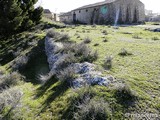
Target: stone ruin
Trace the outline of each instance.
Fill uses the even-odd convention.
[[[114,81],[114,78],[111,76],[104,76],[101,72],[96,70],[96,65],[86,62],[82,63],[74,63],[70,65],[73,67],[74,67],[75,73],[78,74],[79,77],[74,79],[71,83],[70,83],[72,87],[80,87],[86,85],[100,85],[107,86]],[[50,71],[49,75],[56,75],[57,77],[56,69],[57,67],[55,63],[61,59],[62,59],[62,57],[66,55],[59,52],[56,52],[63,48],[63,44],[60,42],[56,42],[55,43],[54,38],[50,38],[47,36],[46,35],[45,42],[45,49],[48,60]]]

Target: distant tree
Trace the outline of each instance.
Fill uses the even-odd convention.
[[[40,22],[43,11],[43,8],[41,7],[35,8],[34,5],[38,0],[0,0],[0,34],[6,34],[13,33],[19,30],[25,30]]]

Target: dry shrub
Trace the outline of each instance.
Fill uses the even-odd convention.
[[[69,67],[62,69],[64,70],[59,71],[58,75],[57,76],[58,79],[62,81],[65,81],[70,82],[77,77],[76,76],[76,75],[74,67],[70,66]]]
[[[108,70],[112,68],[112,63],[113,57],[109,56],[105,58],[104,64],[104,68]]]
[[[92,40],[88,37],[86,37],[83,42],[86,44],[92,43],[91,42]]]
[[[12,109],[16,108],[17,104],[18,105],[23,94],[21,91],[15,88],[11,88],[11,89],[6,90],[1,93],[0,94],[0,119],[3,119],[4,115],[3,114],[4,110],[5,112],[9,111],[8,112],[10,111],[10,113]]]
[[[4,89],[6,89],[16,85],[20,83],[21,83],[24,78],[24,77],[19,74],[20,73],[14,72],[3,76],[0,81],[0,91]]]
[[[80,88],[76,90],[75,90],[78,96],[73,99],[74,104],[72,105],[74,105],[73,118],[76,120],[105,120],[109,118],[110,116],[110,112],[111,114],[110,109],[108,103],[103,100],[102,98],[98,99],[95,99],[94,96],[96,94],[94,90],[91,86],[85,86],[81,88]]]
[[[131,53],[129,53],[126,49],[122,48],[120,53],[118,54],[121,56],[128,56],[133,54]]]

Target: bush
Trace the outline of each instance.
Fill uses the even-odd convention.
[[[110,114],[110,110],[108,105],[102,98],[98,99],[98,100],[94,98],[94,97],[96,93],[94,88],[90,86],[84,86],[84,87],[76,89],[73,90],[77,93],[78,96],[75,97],[74,95],[73,100],[73,104],[74,102],[73,107],[74,111],[73,112],[73,118],[76,120],[107,120],[105,119],[109,118]]]
[[[77,111],[73,113],[74,117],[75,120],[108,120],[106,119],[110,118],[110,110],[107,103],[102,99],[96,100],[97,99],[92,99],[88,98],[88,99],[83,100],[83,103],[79,103],[76,107]]]
[[[133,38],[138,39],[143,39],[137,34],[136,34],[132,36]]]
[[[68,34],[62,34],[61,33],[60,38],[58,41],[64,42],[69,41],[70,37]]]
[[[118,102],[121,102],[125,104],[125,101],[128,101],[133,102],[137,97],[137,93],[131,89],[131,87],[127,84],[118,84],[120,85],[116,86],[115,90],[115,94],[116,98],[120,101]]]
[[[82,33],[85,33],[87,31],[83,30]]]
[[[104,65],[105,69],[109,69],[108,70],[112,68],[112,59],[114,59],[110,56],[106,57],[106,58],[104,62]]]
[[[0,91],[4,89],[9,88],[12,86],[14,86],[20,83],[24,78],[25,77],[22,77],[19,73],[15,72],[8,74],[3,76],[0,81]]]
[[[95,28],[98,26],[95,24],[93,24],[92,27]]]
[[[95,43],[94,46],[99,46],[99,43]]]
[[[104,39],[103,42],[108,42],[108,40],[106,39]]]
[[[132,53],[129,53],[126,49],[122,48],[120,53],[118,54],[121,56],[125,56],[132,55]]]
[[[64,30],[61,30],[61,32],[64,32]]]
[[[75,57],[73,53],[69,53],[64,55],[60,58],[62,59],[60,59],[56,62],[55,63],[56,69],[58,73],[61,69],[62,70],[67,67],[71,64],[75,62],[76,58],[75,60]]]
[[[92,40],[88,37],[86,38],[85,38],[83,42],[86,44],[92,43],[91,42]]]
[[[155,37],[153,37],[152,40],[160,40],[157,36]]]
[[[108,35],[108,34],[107,30],[103,30],[102,32],[104,35]]]
[[[46,36],[52,38],[59,36],[59,33],[54,31],[53,29],[52,29],[48,31]]]
[[[97,60],[99,55],[97,51],[94,52],[82,42],[82,43],[76,45],[74,49],[75,51],[75,57],[78,57],[78,61],[81,62],[87,61],[88,62],[92,62],[96,60]]]
[[[24,66],[28,63],[29,57],[25,55],[23,56],[21,56],[15,60],[12,67],[14,70],[18,70],[23,69]]]
[[[70,82],[76,78],[76,75],[74,67],[70,66],[66,68],[65,68],[58,73],[57,78],[62,81],[65,81]]]
[[[0,94],[0,119],[3,119],[4,115],[3,114],[5,110],[6,113],[10,111],[11,113],[11,110],[17,106],[18,105],[23,94],[20,90],[13,88],[6,90],[1,93]]]

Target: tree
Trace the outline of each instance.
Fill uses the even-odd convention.
[[[42,7],[34,8],[34,4],[39,0],[0,0],[0,34],[7,34],[17,32],[19,30],[25,30],[29,28],[38,23],[41,19],[42,13],[43,13],[43,9]]]
[[[18,29],[21,25],[23,21],[23,17],[22,14],[23,12],[21,8],[20,9],[20,5],[18,1],[19,0],[0,0],[0,33],[9,33],[10,31],[14,31]]]

